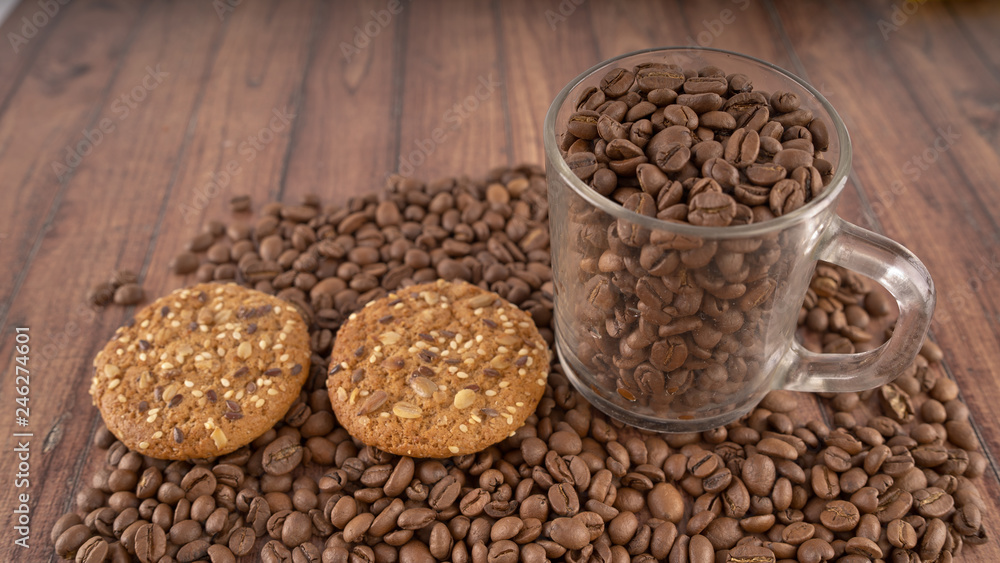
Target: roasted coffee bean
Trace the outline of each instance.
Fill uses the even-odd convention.
[[[692,198],[687,216],[691,224],[706,226],[726,226],[732,222],[736,214],[736,201],[730,196],[724,193],[708,191],[700,194]]]
[[[232,553],[239,557],[246,555],[251,551],[256,540],[256,535],[253,529],[243,526],[233,530],[229,537],[228,546]]]
[[[167,538],[162,528],[152,524],[144,524],[136,529],[134,540],[134,551],[137,558],[143,563],[152,563],[156,562],[165,555],[167,548]]]
[[[203,540],[196,540],[181,546],[176,555],[177,560],[184,563],[188,563],[202,559],[208,555],[208,550],[211,544],[207,541]]]
[[[108,555],[109,551],[109,545],[102,537],[95,536],[86,541],[76,552],[75,560],[79,563],[102,563]]]
[[[926,518],[940,518],[951,512],[955,505],[953,497],[940,488],[934,487],[930,487],[916,491],[912,494],[914,506],[919,514]]]
[[[113,300],[115,304],[127,306],[136,304],[142,301],[144,297],[144,293],[141,287],[136,283],[126,283],[117,288],[114,292]]]
[[[301,461],[303,456],[303,450],[298,440],[291,436],[287,435],[277,439],[266,447],[263,451],[262,465],[265,471],[271,475],[284,475],[289,473],[297,467]]]
[[[830,530],[836,532],[844,532],[852,530],[857,526],[860,518],[860,513],[857,507],[849,502],[840,500],[834,500],[827,503],[820,515],[820,520],[823,525]]]
[[[183,478],[180,485],[187,499],[192,501],[203,495],[209,495],[215,492],[217,481],[216,477],[207,467],[201,466],[197,466],[189,471]],[[171,502],[168,500],[160,499],[164,502]]]
[[[109,282],[102,282],[95,285],[88,290],[87,296],[87,300],[92,306],[99,307],[103,307],[111,303],[114,298],[116,289],[115,285]],[[197,264],[197,256],[195,260]]]
[[[169,266],[176,275],[185,275],[193,272],[198,269],[200,262],[198,256],[192,252],[185,251],[176,255],[171,261]]]
[[[292,563],[291,552],[277,540],[273,540],[266,543],[262,549],[260,555],[260,559],[262,563]]]
[[[798,548],[796,554],[798,561],[805,563],[817,563],[833,559],[835,552],[833,547],[825,540],[817,538],[813,538],[802,543]]]
[[[312,522],[308,515],[302,512],[297,511],[293,511],[285,517],[281,531],[281,539],[285,546],[292,548],[297,546],[304,542],[308,541],[312,535]]]
[[[169,531],[169,537],[170,541],[178,545],[187,543],[193,541],[203,534],[203,530],[201,524],[194,520],[188,519],[173,524]]]
[[[758,454],[747,457],[742,466],[742,480],[749,492],[754,495],[765,496],[771,494],[772,488],[776,479],[776,471],[772,459],[764,455]]]
[[[742,544],[730,549],[727,558],[727,563],[776,563],[775,553],[763,546],[757,546],[749,544]]]
[[[657,483],[647,495],[647,504],[652,517],[676,523],[680,522],[684,512],[684,503],[683,498],[678,490],[672,484],[666,483]]]
[[[563,547],[570,550],[581,549],[590,543],[590,535],[585,525],[578,520],[571,518],[557,518],[551,522],[551,527],[549,533],[551,539]]]
[[[56,553],[62,557],[68,558],[75,557],[75,555],[82,545],[91,538],[92,534],[88,527],[82,523],[67,527],[54,541]]]

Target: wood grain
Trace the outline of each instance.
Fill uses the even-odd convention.
[[[0,264],[27,264],[37,249],[42,230],[52,219],[52,211],[57,208],[66,188],[66,180],[74,175],[71,166],[91,146],[81,132],[94,130],[100,118],[100,110],[110,93],[109,88],[120,73],[119,61],[110,60],[107,53],[126,49],[134,40],[134,30],[139,13],[138,5],[110,4],[99,10],[82,8],[76,16],[85,27],[105,22],[112,27],[108,32],[81,45],[82,29],[54,36],[49,43],[47,34],[36,36],[20,53],[27,59],[30,47],[40,52],[29,70],[2,83],[17,87],[18,94],[3,101],[4,118],[0,124],[0,171],[3,175],[7,205],[0,206],[0,225],[4,225],[3,243],[0,247]],[[12,271],[11,282],[0,287],[0,326],[8,314],[12,296],[23,282],[26,269]],[[6,64],[13,71],[17,65]]]
[[[41,245],[24,271],[25,278],[13,300],[6,326],[28,326],[33,337],[29,365],[33,375],[31,398],[31,479],[33,544],[40,558],[52,552],[42,534],[72,502],[65,483],[76,483],[95,462],[87,456],[96,419],[86,391],[91,371],[88,359],[129,312],[118,308],[97,315],[84,304],[88,280],[102,280],[115,268],[142,269],[161,207],[159,200],[169,191],[167,172],[184,135],[185,127],[168,125],[185,123],[198,92],[184,86],[184,64],[197,65],[208,54],[214,27],[208,19],[199,24],[184,24],[188,15],[170,3],[151,5],[138,20],[126,8],[129,52],[112,63],[101,59],[94,68],[112,68],[115,72],[88,91],[65,90],[52,104],[85,104],[93,108],[86,127],[93,130],[104,119],[114,124],[61,185],[59,196],[53,202]],[[144,93],[126,115],[118,97],[140,85],[151,63],[172,75]],[[13,339],[4,338],[0,350],[6,366],[11,365]],[[0,409],[4,420],[14,421],[12,394]],[[0,495],[4,506],[14,506],[14,487],[4,487]],[[169,47],[168,36],[195,49],[191,54]],[[11,451],[15,444],[9,433],[4,436],[4,451]],[[3,552],[13,554],[12,539],[3,543]],[[37,119],[44,114],[27,113],[25,117]],[[12,386],[12,375],[5,373],[7,383]],[[57,117],[42,124],[58,124]],[[55,280],[73,280],[68,286]],[[44,174],[51,174],[46,162]],[[34,111],[54,111],[44,107]]]
[[[290,201],[306,193],[320,194],[328,201],[340,201],[348,196],[376,189],[384,182],[386,173],[394,168],[398,150],[399,98],[402,78],[397,70],[401,69],[408,13],[404,10],[392,15],[374,38],[364,34],[364,27],[373,21],[371,11],[386,10],[386,2],[371,0],[335,9],[325,8],[318,17],[319,33],[308,63],[299,110],[302,116],[297,122],[283,184],[285,197]]]
[[[431,3],[425,6],[410,5],[407,15],[409,29],[406,35],[399,134],[399,151],[393,169],[403,174],[432,179],[445,175],[481,174],[489,168],[509,163],[506,97],[507,81],[501,65],[503,55],[498,52],[498,26],[491,5],[484,0],[472,2],[451,0]],[[440,26],[443,20],[451,21],[448,26]]]
[[[331,203],[375,189],[398,170],[429,180],[445,175],[482,175],[492,166],[542,161],[541,124],[550,101],[566,82],[604,58],[654,46],[698,44],[748,53],[803,75],[823,92],[842,115],[853,137],[855,168],[838,208],[843,217],[896,239],[916,252],[933,273],[939,296],[932,337],[945,349],[944,372],[958,382],[990,462],[983,486],[988,534],[1000,534],[1000,427],[994,407],[1000,400],[1000,195],[995,182],[1000,175],[1000,10],[993,1],[924,2],[895,29],[885,32],[899,1],[718,0],[710,2],[404,1],[392,14],[386,1],[243,2],[219,15],[209,2],[71,1],[16,52],[5,43],[0,52],[0,266],[8,272],[0,286],[0,384],[12,388],[13,329],[32,327],[32,546],[28,560],[54,560],[47,530],[103,461],[89,446],[98,419],[86,393],[91,355],[131,311],[115,307],[96,314],[83,303],[87,288],[119,267],[140,271],[151,297],[190,281],[168,274],[169,259],[212,218],[227,218],[231,195],[250,194],[256,207],[273,198],[293,202],[312,192]],[[51,168],[105,118],[115,126],[69,173],[60,177]],[[0,508],[13,507],[13,456],[0,456]],[[131,107],[122,102],[158,64],[168,75]],[[39,9],[35,2],[22,2],[0,28],[4,39]],[[964,552],[965,561],[1000,560],[996,541]],[[24,558],[25,551],[12,549],[13,531],[0,530],[0,559]],[[2,393],[0,427],[11,428],[15,405]],[[809,396],[801,404],[808,416],[827,416]],[[8,431],[1,442],[7,453],[15,444]]]

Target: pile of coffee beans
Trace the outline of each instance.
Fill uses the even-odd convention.
[[[764,343],[777,341],[788,311],[785,284],[808,251],[802,246],[817,225],[803,223],[775,233],[725,239],[651,228],[600,210],[581,197],[570,197],[566,242],[560,245],[568,264],[581,264],[576,279],[569,280],[566,301],[577,304],[562,322],[567,350],[579,351],[567,360],[583,383],[623,410],[654,419],[678,419],[723,416],[763,393],[778,350]],[[712,227],[757,224],[793,212],[815,198],[832,178],[833,164],[821,156],[831,146],[827,124],[793,92],[777,91],[769,94],[755,90],[750,77],[709,66],[695,70],[652,61],[632,68],[615,68],[579,96],[559,141],[564,159],[574,174],[601,195],[640,215],[670,222]]]
[[[379,196],[352,199],[343,207],[323,207],[312,197],[302,205],[265,204],[255,224],[209,224],[209,243],[189,244],[199,279],[234,279],[284,297],[305,311],[311,326],[315,368],[301,395],[281,423],[241,450],[217,459],[166,462],[130,451],[102,427],[94,442],[108,462],[76,495],[76,510],[58,519],[51,536],[58,555],[84,562],[262,561],[266,563],[377,563],[453,561],[457,563],[541,563],[548,560],[674,562],[876,561],[949,561],[967,545],[985,542],[984,504],[972,481],[987,465],[954,384],[926,362],[915,363],[889,393],[844,394],[823,398],[831,420],[797,420],[795,414],[809,397],[787,392],[773,392],[744,420],[700,434],[657,435],[620,424],[589,406],[555,365],[539,408],[512,437],[475,455],[433,461],[394,456],[354,441],[335,421],[325,387],[326,354],[340,319],[381,293],[437,276],[486,284],[532,312],[540,328],[551,339],[551,288],[543,175],[537,167],[493,171],[483,182],[449,178],[429,184],[395,178]],[[882,405],[910,404],[908,412]]]
[[[887,339],[891,334],[895,315],[897,311],[895,301],[888,292],[856,273],[836,265],[820,262],[816,268],[798,317],[798,324],[808,330],[808,334],[814,338],[804,338],[804,345],[815,352],[832,353],[855,353],[873,349],[882,343],[875,328],[881,327]],[[943,351],[932,341],[925,338],[920,353],[924,361],[939,362],[943,359]]]
[[[145,293],[139,283],[138,275],[129,270],[115,270],[107,281],[96,284],[87,292],[87,301],[92,307],[102,308],[112,303],[123,306],[135,305],[143,301]]]
[[[798,323],[813,333],[822,336],[818,346],[813,342],[807,341],[806,345],[817,352],[836,353],[853,353],[872,349],[875,345],[874,335],[868,329],[873,317],[877,320],[884,318],[894,311],[894,302],[885,291],[873,291],[868,283],[862,276],[838,266],[821,262],[817,266],[799,314]]]

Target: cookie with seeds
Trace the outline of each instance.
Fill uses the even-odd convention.
[[[310,347],[307,326],[292,305],[273,296],[233,284],[209,283],[175,291],[139,311],[128,325],[121,327],[94,360],[95,371],[90,392],[109,430],[129,448],[154,458],[177,460],[213,457],[229,453],[251,442],[281,420],[298,395],[310,369]]]
[[[550,360],[549,351],[530,315],[491,292],[467,283],[439,281],[412,286],[367,304],[365,308],[351,315],[340,329],[333,347],[327,384],[332,405],[340,424],[363,443],[395,454],[415,457],[438,458],[475,453],[511,435],[533,412],[545,390]]]

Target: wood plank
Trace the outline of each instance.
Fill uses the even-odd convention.
[[[126,49],[134,38],[134,28],[142,6],[122,2],[109,4],[102,8],[79,9],[70,15],[80,23],[81,29],[68,29],[49,41],[41,35],[21,53],[28,59],[28,48],[38,48],[37,61],[22,80],[13,75],[8,85],[17,87],[16,95],[4,104],[0,128],[0,174],[4,179],[5,204],[0,210],[0,265],[13,274],[10,282],[0,287],[0,328],[4,325],[11,297],[21,283],[43,228],[52,217],[51,212],[61,199],[66,186],[60,178],[65,170],[54,170],[53,164],[69,168],[65,159],[75,162],[79,157],[76,151],[89,152],[92,146],[81,131],[93,131],[102,115],[99,109],[114,93],[108,89],[109,82],[120,74],[120,69],[109,54]],[[84,40],[85,30],[104,25],[106,32]],[[16,55],[6,51],[1,59],[6,60]]]
[[[544,163],[542,135],[543,121],[550,104],[560,90],[576,76],[600,61],[595,52],[595,42],[589,23],[590,2],[579,6],[568,2],[566,6],[520,0],[500,3],[500,16],[504,50],[503,58],[507,80],[506,93],[512,110],[510,119],[512,156],[512,163]],[[560,64],[553,64],[552,60],[558,60]]]
[[[938,160],[951,161],[956,167],[956,178],[971,189],[957,203],[970,207],[983,207],[995,218],[1000,212],[1000,192],[980,188],[989,185],[996,179],[992,173],[1000,168],[1000,157],[992,140],[985,136],[991,118],[995,120],[1000,108],[1000,77],[992,73],[989,64],[978,57],[976,48],[960,25],[949,16],[947,6],[931,2],[919,10],[885,41],[885,52],[893,70],[902,82],[921,86],[910,89],[910,93],[919,112],[918,117],[929,122],[942,142],[928,153],[925,166],[936,165]],[[951,197],[951,190],[927,190],[921,194],[933,208],[942,205],[944,199]],[[1000,230],[994,222],[975,225],[979,234],[994,243],[1000,241]],[[870,18],[892,9],[886,1],[869,8]],[[920,169],[921,159],[910,159],[911,167],[905,171]],[[929,50],[923,47],[929,43],[948,47]],[[936,80],[926,80],[929,75],[935,76]]]
[[[431,179],[441,176],[466,174],[481,175],[489,168],[510,163],[510,145],[505,126],[506,113],[504,89],[507,82],[498,59],[497,35],[498,23],[486,0],[472,2],[448,1],[410,4],[407,8],[409,30],[406,37],[401,125],[399,129],[399,153],[394,163],[399,173]]]
[[[0,27],[0,35],[3,39],[3,56],[0,56],[0,114],[32,68],[37,57],[50,37],[54,34],[61,20],[67,17],[76,17],[75,12],[79,9],[86,9],[83,3],[63,6],[55,2],[56,7],[48,6],[44,11],[36,2],[20,2],[14,7]]]
[[[960,7],[948,3],[944,6],[965,35],[965,40],[970,43],[976,57],[982,60],[989,68],[990,72],[994,78],[1000,76],[1000,38],[995,31],[1000,28],[1000,13],[996,9],[996,4],[988,0],[976,0],[963,2]],[[994,139],[997,132],[996,112],[994,112],[991,129]]]
[[[384,1],[370,0],[327,9],[320,24],[322,30],[309,63],[300,111],[305,118],[298,120],[283,184],[285,201],[294,201],[303,194],[311,192],[321,195],[326,203],[338,202],[349,196],[368,192],[381,186],[396,165],[399,92],[395,82],[402,78],[395,73],[402,64],[402,49],[407,27],[409,4],[402,4],[394,14]]]
[[[200,232],[208,219],[229,216],[228,205],[232,195],[247,194],[257,206],[279,197],[293,129],[305,118],[298,106],[309,50],[318,31],[318,4],[311,2],[281,9],[281,18],[274,18],[281,3],[275,1],[242,5],[227,15],[227,34],[211,72],[206,74],[206,89],[197,120],[191,124],[189,150],[177,166],[176,187],[169,195],[161,228],[162,235],[148,257],[150,276],[145,288],[153,295],[162,295],[177,287],[194,282],[193,274],[182,279],[169,273],[168,264],[175,254],[183,249],[186,241]]]
[[[20,292],[15,297],[4,336],[15,326],[31,326],[32,345],[29,364],[32,374],[30,430],[34,432],[31,444],[32,554],[29,559],[49,558],[53,551],[46,532],[58,516],[72,505],[72,496],[84,467],[94,467],[88,455],[96,417],[87,392],[92,355],[130,311],[116,308],[95,315],[83,302],[87,287],[121,267],[137,270],[142,266],[158,215],[162,212],[162,196],[170,191],[171,169],[183,144],[185,131],[201,89],[196,86],[215,50],[211,46],[222,30],[217,21],[197,16],[193,4],[151,3],[141,21],[107,19],[104,25],[121,27],[137,39],[111,61],[103,60],[94,65],[121,68],[81,99],[95,106],[97,123],[106,119],[115,129],[105,128],[104,138],[79,164],[67,184]],[[12,528],[1,531],[0,560],[23,558],[25,553],[13,546]],[[0,345],[1,365],[11,366],[13,338],[4,338]],[[58,122],[40,111],[53,111],[42,105],[27,112],[23,118]],[[12,507],[15,493],[26,492],[9,487],[0,491],[0,502]],[[13,401],[5,401],[0,410],[4,420],[13,420]],[[120,95],[131,94],[134,105],[125,116],[122,103]],[[87,17],[69,22],[89,30],[96,22]],[[149,78],[147,67],[158,65],[168,75]],[[0,461],[4,473],[13,474],[13,456]],[[13,387],[13,370],[4,370],[3,385]],[[13,446],[10,434],[3,437],[4,448],[9,451]],[[107,36],[114,37],[121,31],[107,26]],[[33,184],[27,182],[21,190],[31,192]],[[67,32],[71,38],[84,31]]]

